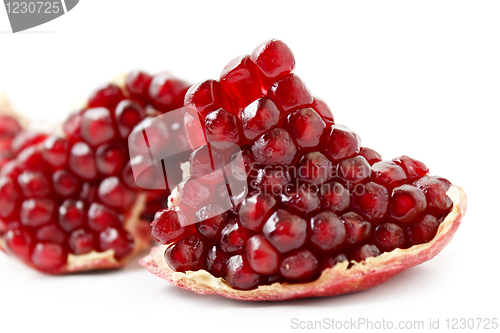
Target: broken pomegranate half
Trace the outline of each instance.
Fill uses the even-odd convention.
[[[181,107],[189,85],[167,73],[161,73],[153,76],[141,71],[130,72],[120,83],[109,83],[95,90],[89,98],[83,108],[71,114],[63,124],[60,133],[39,133],[22,127],[17,120],[17,116],[4,112],[0,117],[0,240],[0,248],[37,270],[51,274],[120,267],[134,254],[150,246],[151,238],[148,225],[157,210],[167,206],[167,200],[170,190],[165,183],[146,189],[137,187],[132,165],[144,163],[141,159],[130,159],[128,137],[132,130],[139,126],[146,130],[151,118]],[[161,135],[164,145],[169,143],[164,139],[175,138],[175,145],[184,145],[184,150],[189,150],[188,140],[177,133],[183,133],[183,116],[163,128]],[[169,170],[169,176],[181,178],[181,172],[178,165]]]
[[[251,55],[236,58],[225,67],[219,80],[206,80],[190,88],[185,98],[185,106],[190,109],[185,119],[190,143],[193,149],[186,177],[170,196],[169,207],[158,212],[152,224],[152,236],[165,246],[156,247],[140,263],[153,273],[180,287],[202,294],[216,294],[240,300],[285,300],[305,297],[328,296],[363,290],[379,285],[403,270],[433,258],[452,238],[465,212],[466,198],[463,190],[443,178],[429,175],[427,166],[405,155],[385,162],[376,151],[362,146],[358,134],[346,127],[336,124],[331,111],[321,99],[314,97],[301,79],[294,73],[295,59],[289,48],[280,40],[270,40],[257,47]]]

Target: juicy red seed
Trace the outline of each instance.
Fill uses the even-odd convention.
[[[320,185],[324,183],[329,180],[332,175],[332,171],[333,167],[331,161],[327,158],[322,153],[318,152],[309,152],[302,156],[296,165],[297,173],[297,177],[310,183],[316,185]]]
[[[0,218],[0,237],[4,235],[7,231],[8,229],[8,225],[7,221],[4,221],[4,220]]]
[[[269,95],[280,109],[287,113],[291,112],[298,109],[311,106],[313,102],[313,97],[303,81],[295,74],[289,74],[276,82],[270,87]]]
[[[42,225],[48,222],[52,219],[54,213],[55,205],[54,201],[50,199],[44,198],[35,198],[26,200],[22,203],[20,213],[20,218],[23,225],[33,227],[37,227]]]
[[[262,194],[258,194],[247,198],[243,201],[241,205],[238,213],[240,222],[242,226],[251,231],[260,232],[264,223],[269,216],[273,209],[276,204],[276,201],[273,196]]]
[[[308,214],[320,208],[320,200],[318,195],[314,191],[309,188],[305,186],[301,186],[299,189],[293,190],[289,190],[285,193],[281,195],[281,200],[287,209],[300,215]]]
[[[264,92],[277,80],[291,73],[295,66],[295,59],[293,54],[289,47],[280,40],[272,39],[261,44],[254,50],[250,56],[250,60],[258,67],[262,82]]]
[[[371,165],[376,164],[374,163],[380,162],[382,161],[382,157],[379,153],[374,150],[370,148],[365,147],[361,147],[360,150],[359,155],[363,156],[368,162]]]
[[[201,207],[207,201],[210,196],[210,190],[195,179],[191,177],[188,177],[179,184],[179,198],[180,204],[193,208]]]
[[[214,146],[204,145],[193,152],[190,157],[190,172],[192,176],[202,180],[209,183],[215,184],[224,181],[224,176],[222,169],[224,166],[224,157]]]
[[[370,166],[364,157],[360,156],[354,156],[356,157],[348,158],[340,162],[337,166],[337,173],[339,177],[347,186],[349,189],[353,185],[358,184],[370,179],[372,174],[372,170]]]
[[[143,120],[146,116],[144,109],[137,103],[133,101],[129,100],[122,100],[117,106],[115,110],[115,117],[119,133],[122,138],[126,139],[129,135],[134,127]]]
[[[17,157],[17,161],[19,169],[30,170],[42,170],[45,164],[43,160],[41,152],[37,146],[31,146],[21,151]]]
[[[59,224],[62,228],[68,232],[72,231],[82,226],[85,220],[85,207],[84,202],[70,199],[66,199],[63,203],[59,208]]]
[[[17,199],[19,198],[19,194],[16,189],[14,183],[11,179],[3,176],[0,180],[0,217],[4,218],[8,218],[15,210],[17,203]]]
[[[334,160],[337,161],[346,158],[350,157],[359,153],[360,149],[360,140],[359,135],[344,126],[338,125],[333,125],[328,129],[326,131],[328,134],[325,141],[323,150]]]
[[[393,159],[394,162],[402,167],[406,173],[407,177],[409,181],[414,181],[426,175],[429,171],[425,164],[419,161],[407,156],[400,156]]]
[[[187,221],[183,213],[178,206],[158,211],[155,215],[154,219],[151,225],[151,229],[152,237],[161,244],[168,244],[179,240],[192,233],[193,229],[192,225],[186,225]]]
[[[86,231],[82,229],[74,230],[70,235],[68,243],[71,249],[72,253],[76,255],[80,255],[88,253],[92,251],[94,242],[94,236]]]
[[[24,227],[18,227],[7,231],[4,238],[7,249],[22,260],[27,262],[31,260],[30,259],[32,248],[33,242],[33,238],[30,234]]]
[[[364,184],[361,189],[357,188],[354,192],[352,198],[352,205],[356,212],[364,216],[373,221],[379,220],[383,218],[387,212],[389,197],[387,189],[380,185],[369,181],[368,183]]]
[[[208,113],[222,107],[223,108],[227,107],[228,105],[219,82],[214,80],[205,80],[193,86],[187,91],[184,104],[185,106],[194,108],[201,116],[203,120]]]
[[[139,99],[144,100],[148,98],[148,94],[149,86],[151,82],[152,78],[149,74],[138,70],[134,70],[127,75],[126,79],[125,86],[130,95]]]
[[[205,265],[205,269],[209,272],[216,277],[224,277],[227,273],[227,267],[228,255],[222,251],[218,246],[212,246],[208,252]]]
[[[419,189],[411,185],[403,185],[394,189],[391,196],[389,210],[391,218],[398,222],[407,223],[413,220],[426,209],[427,205],[425,194]]]
[[[52,180],[54,191],[62,197],[68,197],[76,192],[79,186],[79,182],[70,172],[64,169],[62,169],[55,172],[52,176]]]
[[[199,234],[208,240],[214,241],[218,240],[220,234],[225,224],[227,214],[224,209],[220,206],[216,204],[210,204],[203,207],[198,211],[196,212],[195,217],[196,221],[195,228]]]
[[[93,92],[91,96],[89,97],[87,107],[90,108],[104,107],[110,110],[113,110],[119,102],[125,98],[122,91],[121,91],[120,87],[112,83],[104,85]]]
[[[67,260],[67,253],[65,249],[59,244],[49,243],[39,243],[35,245],[31,258],[34,265],[39,269],[45,271],[50,271],[55,270],[64,266]]]
[[[220,246],[223,251],[227,253],[234,253],[239,252],[243,250],[247,241],[249,237],[249,231],[244,228],[239,224],[237,220],[233,220],[226,225],[222,230],[220,238]]]
[[[278,251],[261,235],[256,235],[249,239],[246,245],[246,257],[251,268],[256,272],[260,274],[270,275],[278,272],[280,263],[280,255]]]
[[[321,137],[326,127],[326,124],[314,109],[309,107],[297,110],[288,115],[287,120],[287,125],[292,135],[295,139],[299,147],[314,147],[318,145]]]
[[[17,154],[24,149],[38,144],[44,141],[48,136],[47,134],[34,131],[30,130],[25,130],[16,135],[11,144],[12,153]]]
[[[58,136],[52,136],[47,139],[44,142],[41,149],[43,158],[48,164],[54,167],[60,167],[66,164],[67,160],[68,150],[68,141],[65,139]]]
[[[125,186],[118,177],[108,177],[101,182],[98,189],[98,196],[99,200],[107,206],[116,209],[120,211],[124,211],[131,208],[135,200],[135,193],[127,188]]]
[[[377,246],[368,244],[366,244],[358,248],[352,253],[351,260],[353,260],[359,263],[365,260],[370,257],[376,257],[380,255],[380,251]]]
[[[252,152],[256,162],[269,165],[276,164],[290,165],[294,159],[297,151],[297,149],[291,138],[289,133],[285,130],[280,128],[276,128],[269,131],[264,134],[255,141],[252,147]]]
[[[116,175],[122,170],[125,163],[126,153],[123,147],[119,145],[115,145],[103,144],[97,149],[95,158],[97,170],[102,174],[107,176],[112,175]]]
[[[392,223],[385,223],[376,227],[373,234],[373,241],[377,247],[381,250],[385,252],[389,252],[397,248],[404,248],[406,243],[404,235],[403,229],[397,225]]]
[[[320,266],[320,271],[322,271],[326,269],[334,267],[337,264],[348,260],[347,256],[344,254],[339,254],[335,256],[330,256],[324,257],[321,259]]]
[[[201,125],[202,122],[204,122],[204,119],[200,119],[197,115],[193,116],[187,112],[184,116],[184,124],[186,133],[189,133],[188,138],[188,142],[191,148],[195,149],[207,143],[206,137],[205,136],[205,132]]]
[[[208,250],[206,245],[200,237],[196,235],[190,235],[168,247],[164,256],[166,261],[171,268],[178,272],[195,271],[203,268],[204,263],[207,250]]]
[[[168,73],[159,73],[153,77],[149,87],[149,96],[154,107],[161,112],[167,112],[182,107],[184,100],[184,96],[190,85],[183,81],[176,78]]]
[[[318,97],[314,97],[314,100],[312,106],[313,109],[316,110],[323,120],[328,126],[334,124],[334,119],[333,114],[331,110],[328,106],[322,99]]]
[[[131,235],[124,230],[111,227],[108,227],[99,234],[99,247],[101,251],[114,250],[114,257],[119,260],[124,258],[132,252],[134,247],[134,241]]]
[[[431,215],[425,215],[412,223],[407,229],[407,234],[409,242],[413,245],[427,243],[433,239],[437,232],[439,226],[439,222],[436,218]]]
[[[346,210],[349,206],[350,198],[348,190],[341,184],[337,182],[330,182],[332,183],[323,184],[320,190],[320,197],[321,203],[323,208],[329,209],[333,211],[338,213]]]
[[[273,101],[267,98],[259,98],[247,106],[241,113],[241,119],[244,135],[247,140],[252,140],[277,125],[280,120],[280,113],[277,107]]]
[[[375,163],[372,167],[373,173],[372,180],[375,182],[387,187],[388,188],[393,188],[401,185],[405,183],[407,179],[407,177],[404,170],[394,162],[383,161]]]
[[[334,213],[330,211],[324,211],[317,214],[310,219],[309,228],[310,228],[309,241],[316,252],[324,254],[329,254],[340,249],[346,238],[346,229],[341,219]]]
[[[447,211],[452,207],[453,203],[451,199],[446,194],[451,184],[445,179],[433,176],[425,176],[414,183],[419,189],[423,191],[427,200],[427,208],[429,213],[434,215],[438,215],[443,213]]]
[[[318,261],[314,255],[310,251],[306,250],[302,250],[295,253],[293,253],[284,258],[281,264],[280,271],[282,276],[289,280],[296,281],[304,282],[309,281],[315,278],[317,274],[318,266]]]
[[[82,117],[81,132],[81,136],[85,141],[94,147],[109,141],[115,137],[115,132],[111,115],[108,109],[102,107],[97,108],[93,108],[89,109],[84,112]]]
[[[129,148],[143,155],[153,154],[153,156],[161,156],[168,144],[170,137],[170,132],[167,123],[160,118],[156,118],[147,117],[140,123],[136,127],[129,137],[128,141],[129,143]]]
[[[121,223],[119,216],[115,212],[109,208],[101,204],[93,203],[90,207],[88,214],[88,226],[94,231],[100,232],[109,227],[120,225]]]
[[[18,176],[21,172],[21,168],[20,170],[19,163],[15,160],[14,160],[7,162],[0,170],[0,176],[3,177],[7,177],[13,179],[17,179]]]
[[[277,167],[275,168],[269,168],[259,169],[257,174],[256,185],[264,194],[271,195],[279,195],[284,192],[283,188],[290,182],[291,178],[287,168]]]
[[[0,137],[10,137],[15,135],[20,132],[21,132],[22,129],[19,123],[14,117],[6,115],[1,115],[0,118]]]
[[[77,142],[71,149],[69,160],[69,166],[71,170],[77,175],[82,178],[87,180],[91,180],[95,178],[97,174],[94,152],[92,150],[86,143],[82,142]]]
[[[236,289],[245,290],[253,289],[259,284],[260,280],[260,276],[253,271],[245,257],[241,255],[234,255],[228,259],[227,266],[227,273],[225,279],[229,285]]]
[[[354,212],[349,212],[342,215],[341,217],[344,222],[345,227],[346,231],[346,237],[345,241],[347,245],[352,245],[361,243],[366,240],[370,236],[372,229],[372,225],[362,217]]]
[[[236,107],[235,113],[238,115],[239,111],[254,101],[262,96],[258,79],[253,74],[255,65],[250,61],[249,56],[241,56],[234,59],[225,66],[221,73],[220,83],[224,92]]]
[[[38,171],[25,171],[18,176],[18,184],[24,196],[29,198],[36,197],[42,197],[48,195],[50,192],[49,184],[48,180],[44,174]]]
[[[54,243],[61,244],[65,243],[66,239],[66,234],[56,225],[53,224],[49,225],[43,226],[37,231],[36,236],[36,238],[38,241]]]
[[[307,234],[307,222],[302,218],[296,215],[291,214],[284,209],[280,209],[273,214],[265,223],[263,229],[263,233],[266,238],[280,253],[285,253],[300,248],[305,242]]]
[[[71,142],[73,142],[81,140],[81,135],[80,133],[82,117],[80,109],[76,111],[72,112],[65,121],[62,126],[63,130],[66,134]]]
[[[221,144],[221,142],[234,143],[238,143],[240,138],[238,127],[238,119],[234,115],[223,109],[219,109],[208,114],[205,119],[205,129],[207,141],[220,148],[223,149],[228,146],[225,144]]]
[[[82,189],[80,193],[80,199],[86,202],[87,203],[93,203],[96,199],[97,188],[96,184],[90,183],[85,183],[82,185]]]

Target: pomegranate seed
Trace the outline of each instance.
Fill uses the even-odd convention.
[[[190,172],[192,176],[206,183],[217,184],[224,181],[224,175],[222,171],[225,164],[223,155],[214,147],[210,145],[204,145],[193,152],[190,157]]]
[[[82,229],[77,229],[71,233],[70,237],[68,242],[70,247],[73,254],[78,255],[87,254],[93,250],[94,236],[86,231]]]
[[[149,74],[138,70],[134,70],[127,75],[126,79],[125,86],[127,90],[131,96],[141,100],[145,100],[148,98],[148,94],[149,86],[151,82],[152,78]]]
[[[227,214],[224,209],[220,206],[216,204],[210,204],[203,207],[198,211],[196,213],[196,221],[200,223],[195,223],[195,228],[199,234],[208,240],[217,241],[224,226],[227,216]]]
[[[44,141],[48,136],[47,134],[34,131],[30,130],[25,130],[16,135],[11,144],[11,149],[13,153],[17,155],[20,152],[26,148],[34,146]]]
[[[247,198],[243,201],[239,210],[239,219],[242,226],[248,230],[256,232],[260,232],[264,223],[267,219],[272,211],[272,210],[276,204],[276,200],[271,196],[262,194],[258,194]]]
[[[310,251],[306,250],[302,250],[295,253],[293,253],[284,258],[281,264],[280,271],[283,276],[287,279],[294,281],[298,281],[303,282],[309,281],[315,278],[317,274],[318,266],[318,261],[314,255]]]
[[[116,209],[120,211],[125,211],[132,206],[135,200],[135,193],[126,188],[119,178],[115,177],[108,177],[101,182],[98,189],[98,196],[100,201],[107,206]]]
[[[450,198],[446,194],[450,186],[449,182],[439,177],[431,176],[425,176],[415,182],[415,186],[422,190],[427,200],[427,206],[428,212],[434,215],[442,214],[448,211],[452,207],[453,203]]]
[[[294,160],[297,149],[288,132],[280,128],[276,128],[271,130],[263,135],[255,141],[252,147],[252,152],[256,162],[270,165],[271,164],[280,164],[289,165]]]
[[[402,167],[406,173],[409,181],[414,181],[424,176],[428,173],[428,169],[425,164],[417,160],[411,158],[407,156],[401,156],[393,159],[394,162]]]
[[[0,115],[0,137],[10,137],[14,136],[19,133],[22,129],[18,121],[13,117],[6,115]]]
[[[283,209],[278,209],[265,223],[263,229],[263,233],[267,240],[281,253],[285,253],[300,248],[305,243],[307,231],[307,222],[302,218],[292,214]]]
[[[300,215],[306,215],[320,208],[320,200],[318,195],[313,191],[309,188],[305,186],[301,186],[300,188],[294,190],[290,190],[286,193],[281,195],[281,200],[286,208],[291,211]]]
[[[109,176],[110,175],[116,175],[123,169],[125,162],[126,157],[126,153],[123,147],[119,145],[107,144],[103,144],[97,149],[95,158],[97,170],[103,175]]]
[[[224,279],[234,288],[242,290],[247,290],[255,288],[259,284],[260,276],[252,270],[248,262],[244,256],[240,255],[234,255],[228,259],[227,266],[227,273]]]
[[[247,140],[253,140],[268,130],[277,125],[280,120],[280,113],[273,101],[267,98],[259,98],[247,106],[241,113],[241,119],[244,135]]]
[[[372,149],[365,147],[361,147],[360,150],[359,155],[363,156],[368,162],[371,165],[375,164],[375,163],[383,161],[382,160],[382,156],[377,152]]]
[[[137,130],[133,131],[129,137],[129,148],[143,155],[163,156],[162,152],[169,146],[165,144],[170,141],[170,132],[167,124],[159,119],[154,120],[153,118],[147,117],[135,127]]]
[[[439,226],[439,222],[436,218],[431,215],[425,215],[418,219],[412,224],[408,227],[407,232],[409,243],[412,245],[425,243],[429,242],[433,239],[437,232]]]
[[[322,99],[318,97],[314,97],[312,107],[321,117],[325,123],[329,126],[334,124],[334,119],[333,114],[331,110],[328,106]]]
[[[80,132],[82,119],[81,110],[77,110],[70,114],[62,126],[63,130],[66,134],[71,142],[76,142],[80,140],[81,140],[81,136]]]
[[[17,227],[7,231],[4,239],[8,250],[22,260],[26,262],[30,261],[31,254],[33,246],[33,238],[25,227]]]
[[[90,108],[104,107],[109,110],[113,110],[119,102],[125,98],[122,91],[121,91],[120,87],[112,83],[104,85],[99,88],[93,92],[91,96],[89,97],[87,107]]]
[[[333,167],[331,162],[326,156],[319,152],[309,152],[301,157],[296,165],[297,171],[297,178],[304,180],[312,184],[316,185],[320,185],[324,183],[330,179],[332,172]]]
[[[386,188],[378,184],[371,182],[367,182],[362,188],[359,192],[355,190],[352,197],[352,205],[356,212],[361,214],[369,219],[373,222],[382,219],[385,215],[387,211],[389,198],[388,193]]]
[[[394,162],[381,161],[376,163],[372,165],[373,171],[373,181],[382,185],[390,189],[406,183],[407,177],[403,169]]]
[[[270,275],[278,272],[280,263],[280,255],[272,245],[261,235],[257,235],[250,238],[247,243],[246,248],[246,257],[251,268],[256,272],[260,274]]]
[[[36,234],[36,239],[39,241],[46,242],[55,243],[63,245],[64,244],[66,240],[66,236],[64,232],[56,225],[52,224],[53,225],[49,225],[43,226],[39,229],[38,230]]]
[[[15,210],[17,203],[17,199],[19,198],[19,194],[16,189],[14,183],[11,179],[3,176],[0,180],[0,217],[5,218],[10,217]]]
[[[360,150],[360,138],[356,133],[345,127],[340,125],[333,125],[327,130],[328,134],[326,140],[324,144],[324,150],[334,161],[338,161],[352,156],[357,154]]]
[[[69,157],[69,166],[71,170],[77,175],[82,178],[87,180],[91,180],[95,178],[97,174],[94,152],[91,149],[86,143],[82,142],[77,142],[71,149]]]
[[[82,190],[81,190],[79,198],[85,202],[88,203],[93,203],[96,199],[97,187],[95,184],[91,183],[84,183],[82,186]]]
[[[36,171],[25,171],[18,176],[18,184],[22,192],[25,197],[42,197],[48,195],[50,192],[49,184],[48,180],[42,172]]]
[[[402,228],[395,224],[391,223],[385,223],[376,227],[373,234],[373,240],[376,246],[381,250],[385,252],[389,252],[397,248],[404,248],[406,243]]]
[[[39,243],[35,245],[32,256],[32,261],[35,266],[39,269],[43,271],[49,271],[54,270],[61,267],[66,264],[67,257],[67,253],[64,248],[60,244],[48,243]]]
[[[345,211],[349,206],[350,198],[348,190],[341,184],[337,182],[332,182],[321,185],[323,186],[320,189],[320,194],[321,204],[323,208],[332,210],[334,212],[339,213]]]
[[[58,136],[51,136],[43,142],[42,149],[42,154],[43,158],[47,163],[53,167],[60,167],[66,164],[67,160],[68,148],[68,143],[65,139]]]
[[[167,112],[182,107],[184,101],[184,97],[190,85],[185,82],[178,79],[168,73],[159,73],[153,77],[149,87],[149,97],[151,100],[153,106],[161,112]]]
[[[76,193],[76,192],[79,187],[79,183],[77,179],[68,171],[64,169],[61,169],[53,173],[52,180],[52,184],[56,193],[62,197],[68,197]]]
[[[223,251],[227,253],[234,253],[239,252],[243,250],[247,241],[249,237],[249,232],[244,228],[235,220],[228,223],[222,230],[220,238],[220,246]]]
[[[92,146],[95,147],[109,141],[115,137],[115,132],[112,119],[109,110],[103,107],[93,108],[86,110],[83,114],[82,118],[81,131],[81,135],[84,140]]]
[[[118,226],[121,224],[120,218],[114,211],[107,207],[101,204],[93,203],[90,207],[88,214],[88,226],[94,231],[100,232],[109,227]]]
[[[208,252],[206,261],[205,266],[208,272],[210,272],[213,276],[218,277],[224,277],[227,273],[227,267],[228,255],[223,252],[220,248],[216,246],[212,246]]]
[[[17,161],[19,169],[26,170],[42,170],[44,165],[42,156],[40,151],[37,146],[32,146],[22,150],[17,157]]]
[[[312,217],[309,224],[310,230],[309,240],[314,250],[319,253],[324,254],[329,254],[339,249],[346,239],[346,229],[341,219],[334,213],[330,211],[323,211]]]
[[[85,207],[84,202],[70,199],[66,199],[63,203],[59,208],[59,224],[62,228],[68,232],[70,232],[82,226],[85,220]]]
[[[183,239],[169,246],[165,252],[165,259],[169,266],[176,271],[181,272],[198,270],[202,268],[205,260],[207,250],[207,246],[199,236],[195,235],[189,235]]]
[[[360,156],[356,156],[354,157],[345,159],[338,164],[337,168],[337,172],[339,177],[347,186],[349,188],[353,185],[359,184],[369,180],[372,174],[372,170],[369,164],[364,157]]]
[[[21,204],[20,218],[23,225],[31,227],[37,227],[49,222],[52,218],[54,213],[55,205],[54,201],[46,198],[35,198],[26,200]]]
[[[287,169],[280,167],[270,168],[259,169],[257,174],[256,185],[264,194],[273,195],[280,195],[283,191],[284,187],[291,181],[291,177]]]
[[[155,240],[162,244],[168,244],[179,240],[194,232],[192,225],[186,225],[187,221],[179,207],[171,207],[173,208],[164,209],[157,212],[151,225],[152,229],[152,235]]]
[[[221,149],[227,148],[229,145],[226,143],[238,143],[240,139],[238,124],[238,119],[234,115],[223,109],[219,109],[208,114],[205,119],[205,129],[207,140],[215,146]]]
[[[280,109],[287,113],[291,112],[298,109],[311,106],[313,102],[313,96],[302,80],[296,74],[290,74],[275,82],[270,88],[269,95]]]
[[[336,256],[329,256],[322,258],[321,262],[320,263],[320,270],[322,271],[326,269],[334,267],[338,263],[340,263],[348,260],[347,256],[344,254],[340,254]]]
[[[365,261],[367,258],[379,256],[381,252],[380,251],[375,245],[366,244],[354,250],[354,251],[351,257],[351,260],[353,260],[359,263],[360,262]]]
[[[354,212],[349,212],[342,215],[341,217],[344,222],[344,224],[346,231],[346,237],[345,242],[349,245],[353,245],[361,243],[365,241],[370,236],[372,229],[372,225],[362,217]]]
[[[228,109],[229,105],[222,90],[222,88],[219,82],[214,80],[205,80],[191,87],[187,92],[185,98],[184,106],[194,108],[201,115],[203,120],[210,112],[222,107]]]
[[[290,132],[300,147],[314,147],[318,145],[321,137],[326,127],[325,123],[315,110],[309,107],[297,110],[288,115],[287,120],[287,125],[290,130]]]
[[[195,209],[202,206],[207,201],[210,196],[210,190],[195,179],[191,177],[188,177],[179,184],[179,200],[181,204],[191,208]]]
[[[101,251],[114,250],[114,257],[118,260],[122,259],[129,255],[132,251],[134,247],[134,241],[131,235],[127,233],[124,229],[119,229],[111,227],[107,227],[106,229],[102,231],[99,235],[99,247]]]
[[[413,220],[425,210],[427,206],[425,195],[420,189],[410,185],[403,185],[394,189],[391,196],[389,210],[391,218],[402,223],[407,223]]]
[[[146,116],[144,109],[137,103],[133,101],[129,100],[122,100],[117,106],[115,110],[115,117],[119,133],[122,138],[126,139],[129,135],[134,127],[143,120]]]

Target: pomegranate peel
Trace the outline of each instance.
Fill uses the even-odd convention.
[[[348,261],[344,261],[324,270],[317,280],[306,283],[276,283],[269,285],[261,285],[252,290],[238,290],[231,287],[221,278],[217,278],[204,270],[181,272],[174,272],[165,261],[164,256],[165,249],[169,246],[159,246],[152,249],[150,254],[141,260],[140,264],[145,267],[153,274],[168,281],[177,286],[201,294],[216,294],[232,299],[250,301],[280,301],[311,297],[319,297],[332,296],[366,290],[378,286],[403,271],[433,258],[448,244],[457,230],[466,211],[467,199],[465,192],[458,186],[452,185],[447,192],[453,203],[452,209],[439,226],[436,236],[428,243],[418,244],[406,249],[396,249],[390,252],[386,252],[376,257],[371,257],[359,263],[351,260],[351,268]]]

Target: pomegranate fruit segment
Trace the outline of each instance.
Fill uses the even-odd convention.
[[[142,262],[150,271],[182,287],[201,293],[215,293],[238,299],[288,299],[311,296],[324,296],[365,289],[377,285],[403,270],[431,258],[450,240],[465,210],[465,195],[444,178],[429,175],[427,167],[421,162],[405,155],[386,162],[375,150],[361,146],[360,136],[345,126],[335,124],[333,116],[325,102],[313,96],[303,81],[293,72],[295,61],[289,48],[281,41],[271,40],[259,46],[251,55],[237,58],[224,68],[219,82],[212,80],[204,81],[188,91],[184,103],[193,109],[192,119],[200,119],[200,127],[205,133],[206,143],[198,138],[199,132],[188,132],[190,142],[200,143],[190,158],[191,172],[169,198],[169,208],[157,214],[151,227],[155,239],[168,246],[154,250]],[[240,146],[243,166],[232,168],[235,153],[227,148],[232,144]],[[233,193],[228,176],[244,180],[245,192]],[[182,224],[182,216],[192,215],[194,211],[199,218],[195,226]],[[455,195],[454,201],[447,195],[451,190]],[[193,121],[186,124],[187,130],[193,126]],[[221,204],[230,203],[225,210]]]
[[[127,75],[123,85],[111,83],[104,85],[91,94],[84,108],[71,114],[61,127],[65,135],[46,135],[23,129],[14,116],[0,115],[0,141],[5,149],[0,149],[0,161],[3,165],[0,174],[0,248],[17,257],[34,268],[44,272],[56,274],[60,273],[122,266],[127,258],[148,246],[150,242],[149,224],[157,211],[166,207],[170,191],[168,186],[138,188],[132,173],[128,142],[128,137],[135,127],[144,125],[151,118],[181,107],[188,87],[186,83],[168,74],[163,73],[152,76],[141,71],[133,71]],[[150,149],[163,146],[171,139],[175,139],[180,149],[190,152],[190,146],[184,136],[183,115],[168,125],[148,129]],[[167,168],[168,176],[177,179],[177,183],[182,180],[180,165],[190,154],[186,154]],[[147,170],[141,174],[143,183],[165,182],[163,173],[159,176]],[[159,233],[156,237],[165,240],[165,233]],[[8,141],[10,145],[2,144]]]

